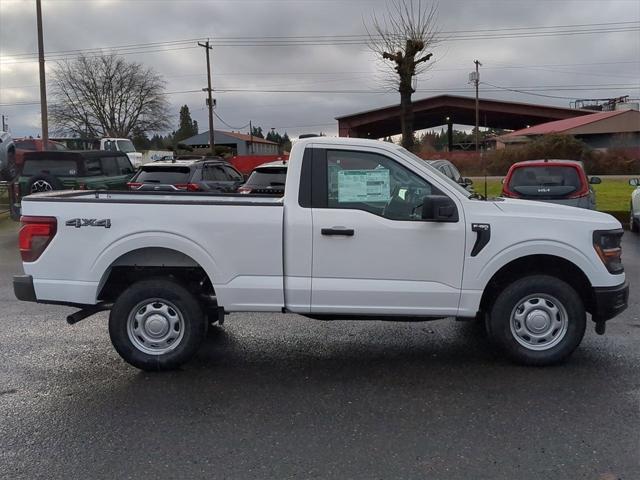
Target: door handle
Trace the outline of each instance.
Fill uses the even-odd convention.
[[[354,229],[340,228],[332,227],[334,228],[323,228],[321,229],[321,233],[322,235],[331,236],[350,236],[348,237],[354,236]]]

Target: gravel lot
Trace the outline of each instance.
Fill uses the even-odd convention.
[[[265,314],[237,314],[229,316],[224,328],[213,329],[196,360],[179,371],[160,374],[143,373],[123,363],[110,346],[104,313],[70,327],[64,320],[71,309],[18,302],[12,294],[11,276],[22,271],[16,248],[17,227],[10,221],[0,223],[0,477],[8,479],[71,478],[230,478],[503,479],[640,479],[640,268],[640,237],[625,233],[623,258],[632,287],[630,309],[609,323],[606,336],[596,336],[591,322],[583,344],[568,363],[554,368],[526,368],[510,364],[489,348],[470,325],[448,321],[408,324],[372,322],[317,322],[293,315]]]

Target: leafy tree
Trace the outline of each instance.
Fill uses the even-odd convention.
[[[128,137],[137,132],[144,134],[162,131],[168,127],[168,103],[164,92],[165,83],[161,76],[153,70],[135,62],[127,62],[123,57],[113,54],[105,54],[96,56],[82,56],[56,64],[51,75],[53,100],[50,110],[50,116],[55,130],[63,134],[69,134],[82,137]]]
[[[186,139],[198,134],[198,124],[196,120],[192,120],[188,105],[184,105],[180,108],[179,117],[179,126],[178,130],[174,134],[174,138],[178,141]]]

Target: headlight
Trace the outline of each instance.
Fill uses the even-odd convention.
[[[613,274],[619,274],[625,271],[621,261],[622,248],[621,247],[621,240],[623,233],[622,229],[615,230],[604,230],[594,231],[593,236],[593,243],[595,250],[609,272]]]

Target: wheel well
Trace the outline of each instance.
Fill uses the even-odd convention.
[[[510,283],[525,276],[540,274],[549,275],[561,279],[573,287],[581,298],[587,311],[591,312],[593,303],[591,283],[582,270],[571,262],[563,258],[550,255],[531,255],[514,260],[504,266],[494,274],[484,290],[479,309],[486,312],[490,309],[493,301],[500,292]]]
[[[133,283],[144,279],[163,277],[176,279],[190,291],[197,295],[215,296],[215,294],[211,280],[205,270],[189,256],[172,249],[156,247],[149,247],[131,251],[121,256],[110,265],[103,277],[98,295],[98,300],[106,302],[112,302],[127,288]]]

